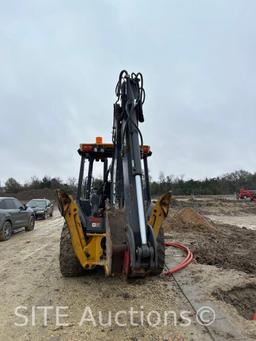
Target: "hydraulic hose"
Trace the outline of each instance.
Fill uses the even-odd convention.
[[[167,276],[172,274],[180,270],[181,270],[187,266],[191,263],[193,259],[193,255],[190,249],[186,246],[180,243],[176,242],[166,242],[165,241],[164,246],[169,247],[173,247],[178,248],[185,251],[187,254],[187,255],[182,262],[178,264],[174,267],[164,272],[165,275]]]

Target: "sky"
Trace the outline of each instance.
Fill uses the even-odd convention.
[[[42,177],[46,175],[65,179],[78,176],[80,158],[76,152],[80,143],[94,142],[96,136],[102,136],[105,142],[111,142],[113,106],[115,99],[114,91],[119,73],[123,68],[130,72],[143,72],[146,95],[144,110],[145,122],[140,126],[145,142],[151,146],[153,154],[149,161],[150,174],[156,180],[162,170],[165,174],[197,179],[216,176],[239,169],[245,169],[252,172],[256,172],[255,141],[256,115],[256,0],[158,0],[93,0],[0,0],[0,183],[4,183],[10,176],[23,183],[33,176]]]

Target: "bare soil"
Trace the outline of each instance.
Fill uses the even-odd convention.
[[[253,202],[246,200],[238,200],[233,196],[220,197],[218,196],[206,196],[204,197],[190,197],[176,198],[175,201],[176,201],[175,206],[179,208],[186,207],[191,207],[195,209],[200,213],[205,215],[214,214],[221,216],[227,214],[230,216],[234,216],[242,214],[246,215],[251,214],[256,214],[256,206],[255,202]]]
[[[203,264],[214,265],[226,269],[235,269],[247,273],[256,274],[256,231],[244,229],[235,226],[225,225],[216,225],[216,233],[208,233],[198,234],[197,238],[191,244],[191,248],[194,254],[196,261]]]
[[[216,266],[227,269],[234,269],[248,273],[256,274],[256,230],[248,229],[226,224],[215,223],[201,213],[216,202],[208,201],[196,201],[194,200],[189,203],[193,203],[194,208],[189,207],[172,209],[169,216],[164,223],[165,230],[169,233],[169,237],[180,241],[187,242],[190,246],[194,254],[194,259],[199,263]],[[231,207],[231,212],[235,211],[233,206],[234,204],[236,212],[241,211],[244,213],[244,208],[246,204],[249,206],[245,211],[250,212],[256,207],[252,207],[250,202],[243,203],[239,201],[231,201],[223,200],[217,201],[216,206],[212,206],[217,212],[220,203],[227,213],[227,207]],[[240,208],[237,204],[241,204]],[[219,220],[221,222],[221,215]]]
[[[239,314],[248,320],[252,320],[252,318],[256,311],[256,285],[254,284],[248,284],[248,285],[237,287],[235,287],[228,291],[218,290],[214,293],[215,297],[220,300],[224,301],[229,304],[233,305],[237,310]]]
[[[150,277],[143,280],[128,282],[122,277],[106,278],[102,272],[89,272],[85,277],[63,278],[59,269],[59,244],[63,221],[62,217],[55,210],[54,217],[44,221],[37,221],[35,230],[27,233],[22,230],[14,234],[8,242],[0,242],[0,340],[50,340],[54,341],[97,340],[169,340],[173,341],[204,340],[207,335],[207,331],[195,322],[188,328],[183,328],[183,321],[179,316],[180,311],[185,310],[190,311],[191,307],[182,294],[174,281],[163,276]],[[135,314],[133,326],[128,316],[131,308],[138,312],[144,312],[144,317],[151,311],[157,311],[163,317],[165,312],[172,311],[177,312],[178,319],[176,324],[172,317],[166,325],[161,323],[159,327],[152,327],[146,320],[141,324],[140,313]],[[127,325],[121,326],[115,324],[103,326],[99,323],[99,314],[102,313],[103,322],[107,322],[109,312],[114,316],[120,310],[127,312],[127,316],[121,316],[119,320]],[[90,309],[96,322],[96,326],[91,322],[86,321],[79,325],[86,308]],[[67,316],[60,317],[60,322],[65,323],[65,327],[56,324],[58,307],[65,307],[59,312]],[[41,307],[50,307],[47,314],[47,319],[45,324],[43,312]],[[21,306],[18,311],[22,316],[16,314],[15,310]],[[16,325],[28,322],[23,326]]]
[[[212,233],[210,232],[215,232],[216,228],[214,224],[209,220],[207,219],[190,207],[188,207],[180,210],[176,213],[173,215],[171,215],[166,219],[165,224],[165,230],[166,232],[170,232],[174,230],[177,231],[182,231],[187,232],[192,231],[193,233],[197,231],[207,232]]]
[[[53,217],[45,221],[37,221],[35,230],[27,233],[23,231],[14,234],[9,241],[0,243],[0,340],[123,340],[139,340],[201,341],[209,340],[207,329],[194,322],[189,328],[184,328],[182,319],[178,319],[178,323],[153,327],[146,323],[136,326],[127,325],[122,327],[116,326],[95,326],[90,322],[78,325],[86,307],[90,307],[95,318],[101,310],[105,319],[109,311],[114,313],[120,310],[128,311],[132,307],[138,311],[144,310],[144,315],[153,310],[163,313],[171,310],[178,313],[182,310],[191,310],[191,306],[174,279],[163,276],[152,277],[128,283],[122,278],[105,278],[101,271],[77,278],[63,278],[59,270],[59,243],[63,220],[56,210]],[[251,311],[256,307],[249,302],[255,302],[256,270],[256,233],[251,226],[251,222],[255,220],[255,203],[237,201],[224,198],[206,198],[178,198],[170,211],[169,217],[164,224],[168,239],[184,243],[192,249],[195,259],[188,269],[183,270],[185,284],[192,283],[199,291],[206,301],[216,302],[223,312],[241,331],[248,340],[256,340],[256,323],[250,320]],[[60,313],[68,315],[60,318],[65,326],[56,326],[56,308],[59,306],[68,308]],[[54,308],[48,311],[46,325],[43,319],[42,309],[33,314],[33,306],[36,310],[39,306],[49,306]],[[24,322],[24,317],[16,316],[15,309],[19,306],[23,306],[22,312],[27,317],[27,326],[16,326],[17,323]],[[244,218],[244,228],[234,226],[233,219]],[[168,257],[175,261],[175,250],[168,249]],[[218,217],[218,221],[209,218],[209,216]],[[137,316],[134,323],[138,322]]]
[[[216,302],[225,316],[243,331],[249,339],[256,340],[256,323],[252,319],[253,314],[256,313],[256,242],[256,226],[255,211],[256,207],[255,203],[226,199],[206,198],[194,199],[182,198],[181,200],[177,200],[164,224],[169,238],[176,241],[182,242],[189,246],[194,255],[194,261],[190,268],[191,282],[198,288],[205,300]],[[191,221],[186,221],[189,213]],[[190,282],[185,280],[184,285]]]

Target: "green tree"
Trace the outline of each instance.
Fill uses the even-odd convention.
[[[22,188],[22,187],[14,178],[10,178],[5,182],[5,186],[6,192],[11,193],[15,193],[19,192]]]

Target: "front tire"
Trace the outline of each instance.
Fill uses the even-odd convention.
[[[0,241],[6,241],[10,239],[12,234],[12,225],[10,221],[6,221],[3,226],[2,230],[0,232]]]
[[[64,224],[61,235],[60,244],[60,250],[59,261],[61,274],[65,277],[72,277],[84,275],[86,271],[85,270],[80,264],[74,252],[73,248],[70,234],[66,223],[64,223]]]

